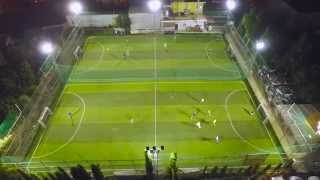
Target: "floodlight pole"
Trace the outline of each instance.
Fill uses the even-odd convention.
[[[230,26],[233,22],[232,21],[232,11],[233,11],[235,10],[237,5],[236,6],[236,1],[234,0],[228,0],[226,1],[227,15],[227,22],[228,26],[230,23]]]
[[[77,17],[81,14],[83,10],[82,9],[82,4],[80,2],[76,1],[72,2],[69,5],[69,11],[73,14],[71,18],[72,19],[72,23],[73,21],[76,28],[79,24],[80,26],[80,20],[81,19],[77,20]]]

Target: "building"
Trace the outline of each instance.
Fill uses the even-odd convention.
[[[163,32],[203,32],[208,30],[206,30],[207,20],[204,18],[199,18],[197,19],[183,19],[165,20],[161,21],[161,27]]]
[[[176,0],[178,1],[173,1],[170,5],[174,15],[176,16],[180,16],[197,15],[202,15],[203,13],[203,9],[205,2],[200,1],[200,0],[192,2],[185,2],[181,0]]]
[[[131,33],[141,33],[146,32],[144,33],[155,31],[160,31],[161,29],[160,22],[163,18],[164,17],[162,12],[161,10],[155,13],[150,11],[147,6],[134,6],[129,8],[129,15],[131,22]]]

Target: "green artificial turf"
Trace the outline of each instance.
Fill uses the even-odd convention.
[[[264,164],[281,162],[277,148],[258,114],[249,114],[255,111],[255,107],[237,65],[227,57],[224,42],[219,35],[177,35],[175,40],[174,35],[164,35],[155,37],[150,35],[138,35],[134,36],[95,36],[89,37],[85,44],[83,57],[75,66],[53,113],[49,120],[48,128],[42,136],[32,156],[32,161],[72,161],[76,163],[87,160],[91,160],[108,164],[108,168],[144,168],[144,148],[155,144],[159,146],[164,145],[165,150],[160,153],[159,160],[161,167],[165,167],[169,161],[170,152],[178,152],[178,167],[198,167],[220,165],[227,165],[238,166],[257,163]],[[128,48],[130,53],[127,59],[123,59],[123,54]],[[68,111],[73,113],[72,120],[67,116]],[[196,128],[196,122],[201,122],[202,128]],[[220,143],[215,142],[215,136],[220,136]],[[198,112],[196,116],[191,118],[194,111]],[[246,158],[247,154],[256,154]],[[167,51],[163,43],[167,43]],[[212,124],[216,118],[216,126]]]

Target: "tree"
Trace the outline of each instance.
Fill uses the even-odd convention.
[[[96,180],[104,180],[104,176],[99,165],[93,165],[95,164],[91,165],[91,169],[93,176],[95,179]]]
[[[126,33],[130,33],[131,23],[131,22],[128,11],[123,12],[119,13],[119,14],[115,19],[114,26],[117,27],[125,29]]]
[[[66,170],[62,169],[64,168],[58,167],[58,171],[57,171],[53,174],[55,175],[57,180],[72,180],[72,179],[67,172],[64,171]]]
[[[30,177],[24,174],[21,174],[17,169],[11,168],[0,167],[0,179],[7,180],[25,180],[30,178]]]
[[[91,176],[90,175],[82,165],[77,165],[76,167],[72,167],[71,169],[71,173],[72,177],[76,180],[91,180]]]

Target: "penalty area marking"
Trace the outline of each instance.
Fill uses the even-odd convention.
[[[102,51],[100,54],[99,58],[98,63],[96,63],[92,66],[85,70],[85,71],[71,73],[75,75],[91,72],[89,71],[91,71],[99,65],[100,65],[100,64],[102,61],[105,54],[105,46],[101,43],[98,41],[99,42],[95,42],[101,47]]]
[[[50,156],[53,154],[54,154],[61,150],[66,146],[71,143],[74,138],[78,133],[81,127],[82,123],[84,119],[84,115],[86,110],[86,104],[83,98],[79,95],[75,93],[71,92],[67,92],[64,94],[69,94],[73,95],[78,98],[79,98],[81,102],[83,105],[83,110],[81,115],[80,120],[76,129],[72,136],[68,139],[68,141],[54,150],[48,153],[42,155],[36,156],[32,156],[29,162],[31,162],[33,158],[34,159],[39,159]],[[33,153],[34,154],[36,151],[33,152]],[[40,145],[40,140],[39,143]]]
[[[276,144],[273,139],[270,132],[269,131],[264,122],[262,122],[263,125],[272,143],[275,149],[276,148],[277,148]],[[249,97],[251,102],[254,107],[256,106],[254,101],[251,95],[247,90],[246,92]],[[279,153],[280,160],[282,158],[280,154]],[[258,111],[254,112],[257,113],[258,113]]]
[[[208,53],[210,43],[211,43],[214,41],[212,40],[208,42],[205,47],[206,57],[207,55],[208,60],[210,60],[211,64],[215,67],[224,71],[228,72],[237,73],[239,76],[239,71],[234,70],[230,69],[227,69],[220,66],[215,63],[214,64],[214,59],[213,61],[209,54],[209,51]]]
[[[251,143],[240,134],[235,127],[233,123],[233,121],[230,114],[228,109],[229,109],[228,105],[229,101],[230,98],[235,94],[240,92],[242,90],[235,90],[231,92],[230,92],[226,98],[225,101],[225,111],[227,115],[228,120],[235,134],[244,142],[255,149],[261,152],[268,153],[272,153],[272,151],[266,151],[266,150],[255,145]]]

